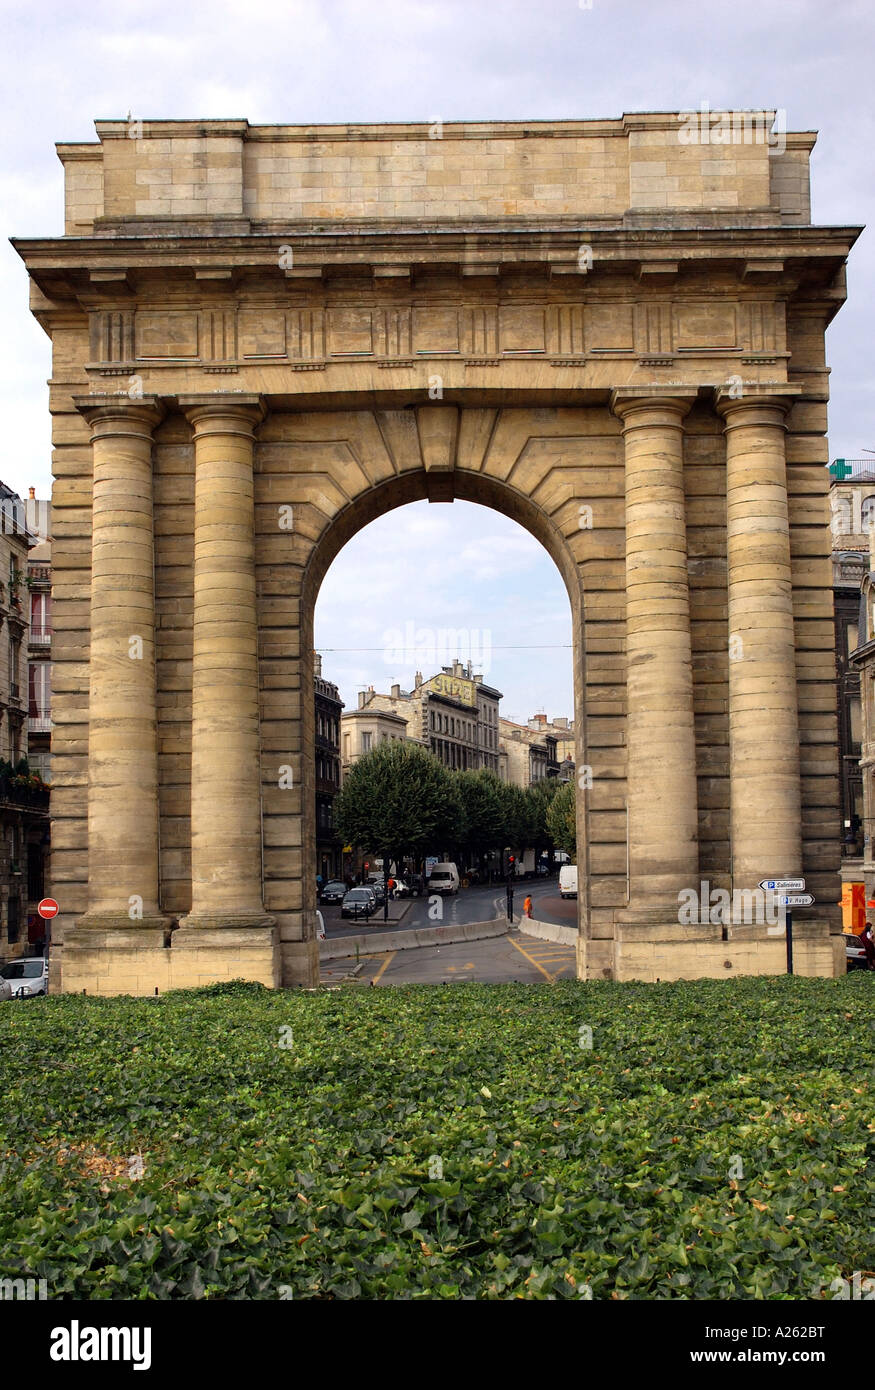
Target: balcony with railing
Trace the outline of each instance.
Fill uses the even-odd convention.
[[[828,470],[831,478],[835,481],[875,481],[875,456],[869,458],[857,459],[836,459],[829,466]]]
[[[44,624],[32,624],[29,633],[29,643],[31,647],[49,647],[51,643],[52,630],[50,625]]]
[[[28,732],[36,734],[44,733],[50,734],[52,730],[52,721],[50,715],[46,714],[28,715]]]
[[[3,772],[0,776],[0,804],[14,806],[40,812],[48,812],[50,788],[42,783],[35,785],[32,777],[12,775]]]

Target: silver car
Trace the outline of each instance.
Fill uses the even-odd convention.
[[[12,997],[23,998],[47,994],[48,976],[48,957],[39,957],[27,957],[16,959],[0,969],[0,978],[8,983],[12,991]]]

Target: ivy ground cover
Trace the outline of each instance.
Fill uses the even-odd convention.
[[[841,980],[751,979],[652,985],[564,982],[552,986],[470,985],[275,993],[240,983],[151,1000],[56,997],[0,1005],[0,1276],[46,1278],[49,1298],[195,1299],[830,1298],[830,1281],[872,1269],[875,1219],[873,981],[860,971]]]

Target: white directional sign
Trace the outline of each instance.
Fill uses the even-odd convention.
[[[786,879],[766,880],[760,881],[759,886],[763,890],[781,893],[790,893],[805,890],[805,878]]]
[[[789,908],[810,906],[814,904],[815,898],[810,894],[791,894],[777,896],[776,901],[778,905]]]

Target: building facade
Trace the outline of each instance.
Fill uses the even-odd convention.
[[[386,741],[408,741],[408,722],[402,715],[374,707],[366,707],[344,713],[341,718],[341,754],[342,774],[344,778],[349,769],[364,756]]]
[[[243,120],[98,121],[96,140],[57,146],[67,182],[64,235],[15,240],[30,279],[33,311],[53,341],[54,812],[64,831],[51,862],[59,915],[52,989],[140,993],[244,975],[271,984],[316,984],[313,612],[321,581],[343,544],[374,519],[409,501],[473,501],[516,518],[552,555],[569,593],[574,654],[576,765],[592,769],[592,787],[578,792],[578,974],[583,978],[664,979],[782,972],[785,946],[759,922],[679,924],[678,899],[702,882],[742,897],[766,877],[805,876],[816,903],[794,916],[797,970],[827,976],[845,968],[839,903],[839,792],[828,486],[826,329],[846,296],[846,264],[859,228],[811,225],[808,131],[771,132],[772,113],[732,113],[729,139],[693,139],[681,113],[643,112],[605,120],[444,124],[439,141],[422,125],[254,126]],[[277,767],[302,768],[303,790],[278,783]]]
[[[524,788],[532,785],[546,778],[558,776],[561,760],[558,751],[560,740],[554,727],[548,723],[545,715],[534,715],[525,726],[501,717],[499,723],[500,745],[502,756],[501,775],[512,784]],[[561,741],[564,748],[568,744],[564,727],[558,731],[563,735]]]
[[[499,705],[501,692],[485,683],[481,674],[475,673],[472,664],[456,660],[425,681],[421,672],[416,672],[413,690],[404,692],[396,683],[388,694],[377,692],[370,686],[359,694],[359,712],[366,711],[391,713],[405,722],[408,736],[428,748],[448,769],[461,771],[487,769],[499,773]]]
[[[343,707],[337,685],[322,677],[322,658],[317,652],[314,656],[315,783],[316,829],[316,873],[321,875],[324,881],[340,876],[342,869],[342,845],[334,827],[334,802],[342,784],[340,730]]]
[[[28,553],[35,539],[28,531],[24,502],[10,489],[0,484],[0,651],[0,959],[41,951],[50,930],[35,911],[45,892],[49,834],[49,792],[40,775],[35,775],[28,762],[28,689],[30,590],[28,582]]]
[[[859,632],[861,589],[869,570],[870,539],[875,519],[875,457],[868,459],[837,459],[829,466],[830,487],[840,793],[840,834],[842,842],[842,881],[861,881],[864,850],[864,801],[862,757],[863,717],[859,666],[849,658],[862,639]]]

